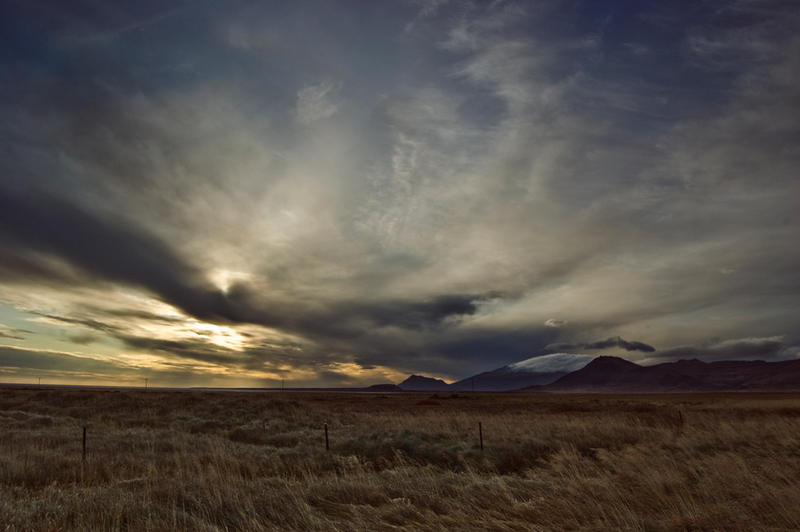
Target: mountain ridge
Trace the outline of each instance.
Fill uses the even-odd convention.
[[[410,391],[448,391],[451,385],[440,379],[413,374],[397,385],[401,390]]]
[[[779,391],[800,390],[800,360],[788,360],[769,362],[762,360],[727,360],[707,362],[696,359],[671,361],[648,366],[642,366],[618,357],[598,357],[583,368],[562,377],[547,385],[527,388],[529,390],[571,392],[581,391],[590,392],[642,392]]]
[[[776,361],[754,360],[723,360],[706,362],[698,359],[683,359],[644,366],[621,357],[604,355],[595,357],[579,354],[560,353],[530,358],[448,384],[444,380],[412,374],[396,388],[405,391],[454,392],[504,392],[517,391],[613,393],[747,391],[800,391],[800,359]]]
[[[548,384],[591,361],[594,357],[590,355],[569,353],[553,353],[529,358],[488,371],[482,372],[449,384],[441,380],[417,375],[412,375],[397,386],[409,391],[444,391],[461,392],[472,391],[493,392],[518,390],[531,386]]]

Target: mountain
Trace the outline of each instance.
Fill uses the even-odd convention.
[[[556,388],[560,389],[581,388],[600,386],[613,386],[632,385],[641,379],[639,372],[645,368],[634,363],[618,357],[608,356],[599,356],[580,369],[565,375],[551,383],[547,388]]]
[[[755,361],[728,361],[704,362],[696,359],[667,362],[650,366],[642,366],[619,357],[566,353],[557,353],[534,357],[486,372],[449,384],[439,379],[413,375],[398,385],[400,390],[441,392],[446,391],[510,391],[519,390],[563,392],[646,392],[711,391],[777,391],[800,390],[800,359],[775,362]]]
[[[510,391],[537,385],[544,385],[552,382],[565,375],[565,372],[539,372],[515,371],[508,366],[504,366],[495,370],[478,374],[452,384],[449,389],[455,391]]]
[[[400,387],[394,384],[375,384],[358,390],[358,391],[369,392],[379,392],[383,393],[388,392],[399,392],[403,391]]]
[[[618,357],[602,356],[596,358],[583,368],[563,376],[551,384],[534,388],[541,391],[604,392],[660,392],[683,391],[777,391],[800,390],[800,359],[775,362],[755,361],[730,361],[704,362],[696,359],[662,363],[651,366],[641,366]]]
[[[582,367],[591,361],[593,357],[589,355],[566,353],[556,353],[531,358],[511,364],[461,380],[450,385],[450,389],[456,391],[510,391],[537,385],[543,385],[551,383],[573,371]]]
[[[410,391],[445,391],[450,390],[450,385],[443,380],[417,375],[412,375],[398,385],[401,390]]]

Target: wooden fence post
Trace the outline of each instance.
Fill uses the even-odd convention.
[[[328,429],[328,425],[326,422],[324,425],[325,441],[325,445],[326,451],[330,451],[329,442]]]
[[[84,425],[82,431],[83,435],[82,440],[82,459],[80,469],[80,483],[83,484],[85,476],[86,454],[86,443],[87,429]]]
[[[483,439],[482,424],[483,423],[479,422],[479,432],[480,446],[480,450],[483,451],[484,449]]]

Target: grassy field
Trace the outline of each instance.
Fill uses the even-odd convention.
[[[719,394],[630,396],[518,394],[369,394],[99,391],[0,388],[0,530],[576,530],[708,530],[800,529],[800,394]],[[82,461],[82,427],[87,426],[87,459]],[[485,450],[479,449],[478,422],[483,425]],[[329,426],[330,451],[326,453],[323,425]]]

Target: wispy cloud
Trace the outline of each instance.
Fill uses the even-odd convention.
[[[330,81],[326,81],[316,85],[308,85],[299,90],[297,94],[296,119],[301,124],[307,125],[319,120],[323,120],[332,116],[338,111],[338,105],[335,101],[336,96],[341,87],[341,83],[335,83]]]
[[[552,2],[398,2],[354,16],[324,2],[230,6],[223,12],[198,3],[171,10],[116,6],[96,13],[59,4],[36,10],[17,3],[8,9],[31,34],[9,34],[2,76],[16,81],[0,88],[0,248],[0,310],[15,314],[0,336],[35,352],[60,352],[108,359],[107,373],[122,372],[129,362],[157,365],[178,383],[183,370],[188,382],[288,378],[330,385],[415,371],[456,378],[521,360],[557,347],[614,352],[641,358],[682,356],[689,345],[698,356],[782,356],[799,343],[795,314],[800,266],[797,169],[798,61],[797,13],[781,2],[705,2],[689,14],[667,3],[641,3],[627,11],[612,3],[589,9]],[[744,335],[770,340],[724,344]],[[80,35],[109,36],[102,43]]]
[[[24,329],[9,327],[5,325],[0,323],[0,338],[5,338],[15,340],[24,340],[28,334],[32,334],[32,331]]]

